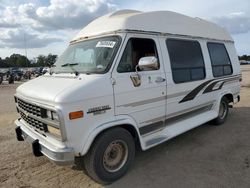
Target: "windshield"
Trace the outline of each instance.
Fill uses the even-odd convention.
[[[91,73],[104,73],[108,71],[111,65],[115,55],[119,46],[119,36],[112,36],[110,37],[106,37],[89,40],[84,41],[72,44],[71,44],[59,58],[55,64],[55,66],[52,71],[56,73],[64,72],[68,72]]]

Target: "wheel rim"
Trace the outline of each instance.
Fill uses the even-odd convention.
[[[227,111],[226,103],[223,101],[220,103],[219,116],[221,119],[224,119],[225,116]]]
[[[116,140],[114,141],[113,141],[109,144],[104,153],[103,159],[103,163],[104,169],[108,171],[109,172],[115,172],[119,170],[123,167],[127,160],[128,156],[128,147],[126,143],[122,140]]]

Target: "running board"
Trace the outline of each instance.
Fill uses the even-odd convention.
[[[210,110],[210,111],[205,112],[187,119],[183,120],[182,120],[171,125],[166,125],[166,128],[162,130],[155,134],[149,135],[150,136],[144,138],[145,148],[145,150],[175,137],[194,128],[199,126],[216,118],[219,115],[215,112],[217,111]]]

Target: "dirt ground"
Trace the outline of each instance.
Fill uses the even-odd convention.
[[[250,66],[244,65],[242,68],[243,79],[241,93],[241,102],[236,105],[230,111],[228,119],[224,125],[218,127],[206,124],[179,136],[161,145],[144,152],[137,152],[134,165],[126,176],[107,187],[176,187],[180,188],[185,187],[197,187],[201,188],[210,187],[216,188],[241,187],[250,187],[250,83]],[[0,187],[20,187],[24,188],[33,187],[102,187],[90,179],[84,172],[83,168],[78,166],[67,166],[63,167],[53,164],[45,157],[41,157],[37,158],[33,156],[30,145],[25,142],[18,142],[15,137],[14,130],[14,121],[18,116],[16,112],[13,96],[16,88],[19,84],[12,85],[4,84],[0,86]]]

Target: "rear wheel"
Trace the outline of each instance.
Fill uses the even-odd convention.
[[[229,103],[226,97],[223,97],[221,100],[219,109],[219,113],[217,118],[213,120],[213,123],[216,125],[220,125],[224,123],[226,121],[229,109],[229,107],[228,103]]]
[[[87,154],[84,158],[84,162],[85,168],[89,176],[90,176],[96,181],[100,183],[105,184],[111,183],[122,177],[127,171],[133,162],[135,153],[135,145],[134,140],[131,134],[126,130],[122,128],[114,128],[109,130],[108,130],[103,133],[97,138]]]

